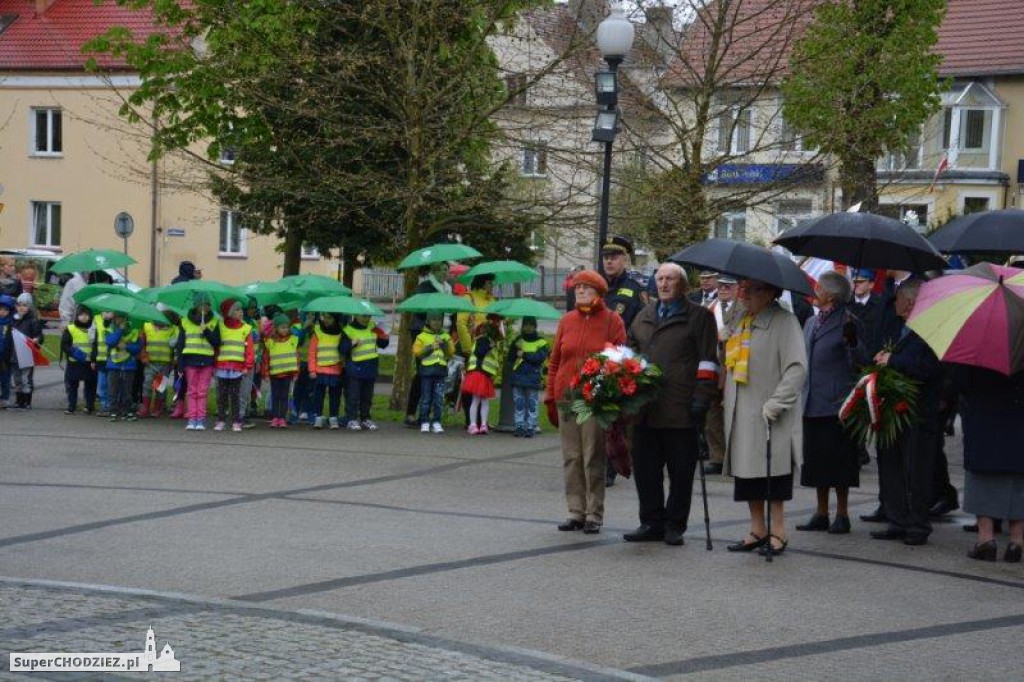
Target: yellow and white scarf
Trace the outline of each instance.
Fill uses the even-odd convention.
[[[728,370],[732,373],[737,384],[747,384],[748,380],[750,348],[752,329],[752,316],[746,315],[741,321],[738,329],[726,340],[726,349],[725,364]]]

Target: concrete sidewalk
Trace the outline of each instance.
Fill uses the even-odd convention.
[[[872,526],[855,521],[851,536],[790,532],[790,548],[771,565],[756,556],[728,554],[723,547],[746,530],[746,507],[733,502],[731,481],[717,476],[708,480],[714,551],[706,552],[698,486],[685,547],[622,543],[621,534],[636,525],[636,496],[630,481],[608,490],[605,527],[598,537],[554,530],[565,515],[557,438],[515,439],[509,436],[421,435],[387,423],[376,433],[272,431],[262,427],[242,433],[186,433],[179,422],[149,421],[128,424],[62,414],[59,373],[41,369],[38,410],[0,413],[0,598],[0,655],[16,650],[136,652],[151,619],[159,642],[171,643],[187,677],[272,678],[502,679],[613,678],[621,673],[672,679],[778,680],[1005,679],[1012,676],[1024,629],[1024,569],[1020,565],[973,562],[963,555],[973,538],[960,529],[971,518],[957,513],[937,525],[931,544],[918,548],[868,538]],[[877,486],[873,465],[862,472],[862,486],[850,495],[855,514],[874,508]],[[790,529],[813,510],[813,491],[799,490],[787,510]],[[955,483],[962,484],[959,438],[947,440]]]

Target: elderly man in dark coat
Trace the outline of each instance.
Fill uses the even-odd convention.
[[[927,343],[905,325],[891,351],[880,351],[875,357],[875,362],[895,369],[920,383],[916,409],[916,419],[893,445],[879,448],[879,466],[884,512],[890,524],[885,530],[871,532],[874,539],[899,539],[910,545],[925,545],[932,528],[927,516],[932,502],[932,481],[937,449],[936,440],[942,437],[939,416],[939,400],[943,383],[942,365]],[[905,320],[912,311],[923,280],[907,279],[896,291],[894,305],[895,314]]]
[[[660,266],[656,274],[658,301],[649,303],[638,315],[629,329],[629,344],[659,367],[664,373],[658,397],[641,411],[634,433],[633,460],[639,503],[640,527],[623,537],[627,542],[662,541],[670,545],[681,545],[687,527],[694,474],[698,456],[698,440],[697,431],[718,391],[718,338],[716,321],[710,312],[686,297],[687,281],[682,267],[674,263],[666,263]],[[669,494],[667,503],[664,496],[663,474],[666,467],[669,475]]]

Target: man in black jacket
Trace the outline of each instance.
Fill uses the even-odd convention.
[[[904,325],[890,351],[880,351],[875,357],[875,363],[888,366],[919,382],[915,421],[893,444],[879,448],[880,485],[884,511],[889,523],[885,530],[871,532],[874,539],[899,539],[910,545],[925,544],[932,528],[928,518],[932,497],[932,483],[937,449],[935,440],[942,437],[939,419],[939,400],[943,379],[942,365],[930,347],[915,333]],[[905,321],[912,311],[923,281],[919,279],[908,279],[897,289],[893,304],[896,315]]]

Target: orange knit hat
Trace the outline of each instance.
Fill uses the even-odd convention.
[[[608,284],[601,274],[593,270],[582,270],[574,275],[572,280],[573,286],[582,284],[594,288],[601,297],[608,293]]]

